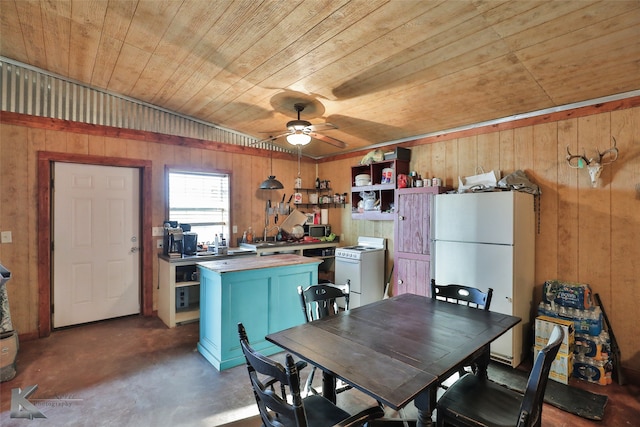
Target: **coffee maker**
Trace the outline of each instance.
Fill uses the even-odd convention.
[[[183,253],[183,236],[184,236],[182,228],[178,225],[177,221],[166,221],[164,225],[164,230],[165,232],[163,244],[163,251],[164,255],[171,257],[182,257]]]
[[[192,256],[197,254],[197,233],[191,231],[191,224],[179,224],[183,230],[183,251],[184,255],[188,255]]]

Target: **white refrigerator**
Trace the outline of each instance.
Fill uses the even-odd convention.
[[[532,317],[535,312],[533,306],[535,274],[535,215],[533,194],[514,191],[495,192],[452,194],[440,194],[435,197],[433,221],[434,233],[434,271],[432,275],[438,284],[457,284],[475,287],[485,291],[489,288],[493,288],[493,296],[489,310],[520,317],[522,321],[500,338],[491,344],[491,359],[517,367],[530,349],[526,348],[530,338]]]

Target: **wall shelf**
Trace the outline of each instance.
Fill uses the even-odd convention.
[[[351,174],[352,184],[355,184],[355,176],[363,174],[369,174],[371,178],[371,185],[359,186],[351,186],[352,219],[359,220],[395,220],[395,196],[397,177],[398,174],[408,174],[409,170],[409,160],[393,160],[374,162],[369,165],[357,165],[352,167]],[[375,199],[379,201],[376,210],[359,210],[358,204],[362,199],[361,192],[371,192],[375,193]],[[382,171],[387,168],[394,169],[393,179],[393,183],[382,183]]]
[[[346,201],[342,203],[337,203],[333,201],[333,197],[331,197],[332,202],[319,203],[321,202],[315,203],[304,202],[302,203],[292,203],[296,207],[310,207],[317,206],[321,208],[344,208],[347,203]],[[298,189],[294,189],[294,192],[302,192],[306,193],[308,199],[308,194],[313,193],[318,193],[319,197],[325,194],[333,194],[333,188],[300,188]]]

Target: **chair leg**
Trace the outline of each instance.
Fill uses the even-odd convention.
[[[304,390],[307,396],[311,394],[318,394],[316,390],[313,388],[312,384],[316,370],[317,369],[314,365],[314,367],[312,367],[304,387]]]

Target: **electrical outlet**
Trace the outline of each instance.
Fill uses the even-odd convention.
[[[2,231],[0,234],[0,243],[12,243],[12,232],[10,231]]]
[[[233,225],[232,229],[232,233],[235,234],[238,232],[237,225]]]
[[[162,239],[158,239],[157,242],[157,249],[159,249],[163,248],[163,241]]]

